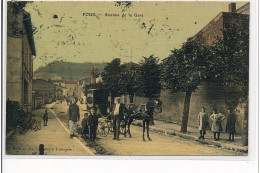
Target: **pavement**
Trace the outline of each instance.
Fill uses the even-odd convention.
[[[35,131],[29,131],[24,134],[13,133],[13,135],[9,135],[6,141],[6,154],[25,155],[39,155],[39,145],[44,144],[45,151],[45,155],[94,155],[96,151],[94,151],[87,146],[79,139],[75,137],[71,139],[69,136],[69,132],[67,128],[62,124],[53,112],[51,108],[55,104],[49,104],[45,106],[48,108],[48,113],[49,117],[48,126],[43,126],[43,122],[41,122],[41,130]],[[34,119],[41,120],[44,110],[43,108],[32,111],[35,115]]]
[[[242,137],[239,135],[235,135],[234,142],[227,141],[228,137],[228,133],[221,133],[220,136],[220,140],[216,141],[214,139],[213,134],[214,133],[209,130],[206,131],[205,139],[198,139],[199,135],[199,131],[198,128],[192,126],[188,126],[187,128],[187,132],[185,133],[180,132],[181,126],[181,125],[176,123],[163,121],[164,120],[154,120],[154,125],[150,125],[150,131],[161,133],[168,135],[178,136],[189,140],[196,141],[202,144],[211,145],[234,151],[245,153],[248,153],[248,148],[247,146],[243,146],[241,145],[241,141]],[[141,126],[142,122],[139,120],[137,120],[132,123],[135,125]]]

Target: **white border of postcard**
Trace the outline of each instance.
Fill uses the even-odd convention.
[[[13,156],[5,155],[5,135],[2,127],[1,131],[2,133],[2,149],[4,170],[9,171],[19,170],[24,172],[29,171],[32,169],[23,170],[18,167],[23,167],[29,163],[37,165],[40,167],[34,167],[35,172],[41,172],[47,169],[42,165],[47,165],[52,166],[53,170],[56,172],[72,170],[84,170],[84,164],[88,161],[88,166],[96,163],[96,161],[101,164],[96,170],[113,170],[113,167],[119,168],[113,171],[118,170],[127,171],[131,170],[132,162],[136,163],[140,171],[142,167],[145,172],[149,171],[156,172],[154,171],[168,172],[173,166],[176,172],[182,172],[178,169],[182,168],[188,172],[199,172],[210,171],[212,173],[221,171],[222,172],[226,172],[225,168],[227,168],[227,172],[234,171],[244,171],[251,172],[257,169],[257,165],[256,163],[259,157],[258,149],[259,139],[259,120],[258,116],[259,110],[259,104],[258,100],[259,96],[259,82],[259,62],[258,58],[259,52],[258,46],[259,36],[258,28],[259,22],[258,9],[259,11],[259,2],[256,0],[251,0],[250,3],[250,86],[250,92],[249,96],[250,100],[249,109],[250,114],[249,125],[250,123],[249,132],[249,147],[248,156],[21,156],[17,155]],[[6,33],[6,0],[3,2],[3,20],[2,24],[3,40],[2,65],[2,97],[1,101],[5,100],[5,85],[6,79],[5,75],[6,65],[6,61],[4,57],[6,57],[6,35],[3,33]],[[75,168],[72,163],[72,168],[67,169],[72,161],[74,164],[79,163],[83,164],[79,168],[83,167],[82,169]],[[53,163],[59,166],[63,165],[64,167],[58,169],[53,167]],[[5,106],[2,104],[2,116],[5,113]],[[156,163],[160,163],[159,169],[154,167]],[[140,166],[138,161],[139,159],[144,160]],[[218,160],[212,166],[212,160]],[[187,163],[193,167],[186,167]],[[175,160],[174,164],[169,160]],[[235,168],[228,168],[233,165]],[[217,169],[219,165],[222,169]],[[232,161],[240,161],[241,162],[234,162]],[[2,119],[4,122],[4,115]],[[204,160],[202,162],[197,160]],[[131,160],[135,158],[135,161]],[[94,170],[92,167],[90,170]],[[45,160],[38,160],[43,159]]]

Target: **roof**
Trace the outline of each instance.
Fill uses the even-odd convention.
[[[227,30],[223,29],[227,27],[226,23],[232,23],[235,21],[244,20],[247,16],[248,18],[248,14],[244,14],[228,12],[221,12],[214,18],[204,27],[193,37],[193,40],[197,41],[203,44],[212,46],[216,44],[218,41],[224,37],[224,32]]]
[[[239,8],[239,9],[236,10],[236,13],[247,14],[251,13],[250,12],[250,3],[249,2],[247,3]]]
[[[65,80],[65,84],[78,84],[78,81],[76,80]]]
[[[24,11],[23,18],[24,24],[28,39],[32,54],[35,56],[36,56],[36,52],[34,40],[32,25],[31,21],[31,17],[29,13]]]
[[[17,2],[14,3],[9,1],[8,3],[7,1],[7,35],[13,37],[18,38],[25,34],[27,35],[28,40],[32,55],[36,56],[36,52],[33,34],[34,30],[33,29],[33,25],[32,25],[30,13],[26,12],[23,8],[26,3],[25,1],[21,1]],[[15,28],[13,25],[15,22]],[[25,29],[25,33],[24,31]]]
[[[48,85],[48,87],[55,88],[56,86],[56,85],[50,82],[43,79],[34,79],[33,82],[33,88],[36,87],[37,84],[37,87],[40,87],[43,88],[47,86],[44,86],[44,84]]]

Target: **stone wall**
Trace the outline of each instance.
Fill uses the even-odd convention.
[[[239,100],[241,92],[241,87],[235,87],[237,86],[229,87],[222,87],[212,84],[205,84],[200,86],[196,92],[192,93],[190,106],[189,119],[188,124],[191,126],[198,126],[198,121],[197,116],[201,109],[201,107],[205,107],[207,112],[210,116],[212,113],[212,109],[217,108],[219,112],[227,116],[227,108],[232,107],[237,118],[236,129],[237,133],[241,133],[241,125],[242,117],[245,113],[245,109],[244,104],[239,103]],[[162,107],[163,111],[154,118],[157,119],[165,120],[177,123],[181,123],[184,104],[185,93],[176,93],[172,94],[168,92],[162,92],[160,98],[163,103]],[[135,96],[134,101],[135,104],[142,104],[147,102],[149,99]],[[226,119],[225,118],[223,125],[224,131],[226,124]]]

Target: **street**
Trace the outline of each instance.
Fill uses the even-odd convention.
[[[7,139],[6,146],[7,154],[30,155],[39,155],[39,145],[44,143],[45,149],[45,155],[93,155],[91,154],[100,155],[246,155],[243,153],[232,151],[212,146],[206,144],[204,145],[192,140],[184,139],[178,136],[168,135],[161,133],[150,131],[150,136],[153,141],[142,141],[142,127],[132,125],[131,128],[132,138],[120,136],[120,141],[112,140],[113,134],[111,131],[105,138],[97,134],[97,139],[95,144],[90,143],[88,139],[82,139],[79,134],[78,138],[69,139],[68,120],[68,106],[65,101],[61,104],[50,104],[46,106],[48,109],[49,119],[48,126],[42,126],[41,130],[36,131],[29,131],[24,134],[16,134]],[[79,104],[81,118],[78,124],[80,125],[86,108],[84,104]],[[35,118],[40,119],[45,108],[34,110]]]
[[[243,155],[243,153],[236,152],[223,149],[207,145],[203,145],[198,143],[194,141],[183,139],[177,136],[167,135],[159,133],[154,132],[150,131],[150,136],[152,139],[152,141],[142,141],[142,128],[138,126],[132,125],[131,128],[132,138],[124,137],[121,135],[119,141],[112,140],[113,136],[111,132],[106,137],[102,137],[97,134],[98,139],[96,144],[92,144],[87,141],[88,145],[96,150],[97,154],[104,155],[157,155]],[[68,122],[68,114],[67,116],[68,107],[64,101],[62,104],[56,104],[53,108],[53,110],[59,119],[67,126]],[[78,104],[80,109],[81,121],[86,108],[84,104]],[[78,124],[82,123],[80,121]]]
[[[49,116],[48,126],[44,126],[42,125],[41,130],[36,131],[29,131],[24,134],[16,134],[6,140],[6,154],[25,155],[39,155],[39,145],[44,144],[45,151],[44,155],[90,155],[94,153],[86,147],[81,145],[81,143],[76,139],[70,139],[69,134],[59,122],[53,115],[49,108],[48,112]],[[34,113],[37,119],[41,118],[44,111],[43,107],[42,109],[37,109]],[[51,105],[48,105],[45,107],[50,108]]]
[[[46,106],[48,109],[49,119],[48,126],[42,126],[41,130],[36,131],[29,131],[24,134],[16,134],[7,139],[6,146],[7,154],[26,155],[39,155],[39,145],[44,143],[45,149],[45,155],[123,155],[209,155],[246,155],[243,153],[232,151],[212,146],[206,144],[204,145],[192,140],[184,139],[178,136],[168,135],[161,133],[150,131],[150,136],[153,141],[142,141],[142,127],[132,125],[131,128],[132,138],[120,136],[120,141],[112,140],[113,134],[111,131],[105,138],[97,134],[97,139],[95,144],[90,143],[88,139],[82,139],[79,134],[78,138],[69,139],[68,120],[68,106],[65,101],[61,104],[50,104]],[[80,125],[86,108],[84,104],[79,104],[81,119],[78,123]],[[34,110],[35,118],[40,119],[45,108]]]

